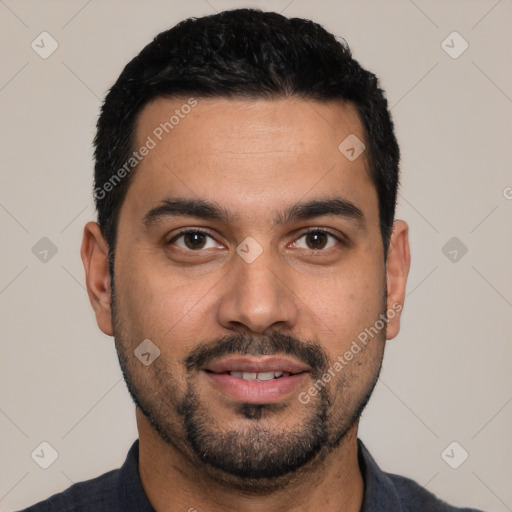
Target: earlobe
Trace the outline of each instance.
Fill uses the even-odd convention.
[[[91,304],[95,312],[97,323],[102,332],[108,335],[113,335],[113,331],[111,309],[111,286],[109,270],[108,249],[108,245],[104,238],[100,228],[98,224],[94,222],[88,222],[84,229],[83,239],[81,249],[81,255],[85,271],[87,290]]]
[[[405,298],[405,293],[408,273],[410,266],[410,251],[408,237],[408,226],[404,221],[398,220],[394,222],[390,243],[388,250],[386,266],[387,290],[387,300],[388,322],[386,332],[386,336],[388,340],[394,338],[398,333],[400,329],[400,318]]]

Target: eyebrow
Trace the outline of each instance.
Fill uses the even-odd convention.
[[[208,220],[216,220],[228,223],[230,219],[229,213],[222,207],[206,200],[196,199],[170,198],[162,200],[162,204],[148,211],[143,218],[143,224],[148,227],[167,217],[184,216],[195,217]]]
[[[275,214],[273,220],[275,224],[284,224],[299,220],[306,220],[322,216],[337,216],[355,222],[359,227],[363,227],[367,224],[363,211],[349,201],[339,197],[334,198],[313,200],[295,204]],[[210,201],[199,199],[165,198],[160,205],[147,212],[142,219],[144,225],[148,228],[154,224],[168,217],[184,216],[229,223],[233,216],[223,207]]]
[[[305,220],[328,215],[344,218],[353,221],[361,227],[366,226],[366,219],[364,213],[356,206],[351,202],[345,199],[338,197],[326,199],[314,200],[306,202],[300,202],[286,209],[275,216],[274,222],[278,224],[287,223],[299,220]]]

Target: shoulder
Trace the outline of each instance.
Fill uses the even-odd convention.
[[[72,485],[66,490],[19,512],[128,512],[132,510],[139,512],[155,512],[144,492],[138,471],[139,449],[139,444],[137,439],[130,449],[124,463],[120,469],[116,469],[95,478]]]
[[[104,474],[98,477],[89,480],[74,484],[63,492],[56,494],[47,499],[29,507],[19,512],[73,512],[93,510],[98,512],[105,511],[113,512],[118,510],[119,500],[117,496],[118,481],[119,469]]]
[[[404,511],[411,512],[481,512],[476,509],[470,508],[458,508],[448,504],[440,499],[413,480],[403,476],[389,473],[385,473],[393,485],[395,490],[401,501]]]
[[[432,493],[411,479],[403,476],[382,471],[360,439],[358,442],[358,453],[359,463],[365,486],[362,512],[481,512],[471,508],[458,508],[450,505],[437,497]]]

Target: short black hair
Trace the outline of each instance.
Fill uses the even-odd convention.
[[[249,9],[235,9],[199,18],[190,18],[159,34],[126,66],[106,97],[97,125],[95,140],[95,177],[94,192],[100,228],[109,246],[109,253],[114,254],[119,213],[136,166],[133,158],[135,129],[138,114],[150,101],[160,97],[229,98],[295,98],[325,102],[335,100],[351,104],[356,108],[365,132],[365,152],[369,167],[369,173],[378,194],[381,233],[386,254],[393,225],[399,176],[399,149],[386,99],[376,76],[363,68],[352,56],[348,45],[318,24],[306,19],[288,18],[276,13]]]

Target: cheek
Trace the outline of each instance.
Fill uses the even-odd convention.
[[[124,330],[133,336],[142,339],[149,338],[165,353],[177,352],[184,353],[193,348],[200,338],[210,339],[212,330],[211,320],[206,311],[213,309],[216,295],[215,280],[210,283],[205,277],[195,280],[184,279],[172,269],[158,263],[148,254],[132,255],[124,261],[116,262],[116,291],[117,311]]]
[[[376,261],[361,261],[361,258],[354,258],[354,264],[348,264],[331,275],[308,281],[304,294],[307,298],[307,305],[311,308],[318,331],[326,344],[326,348],[331,355],[337,356],[367,327],[374,325],[383,309],[385,293],[383,265],[379,265]]]

